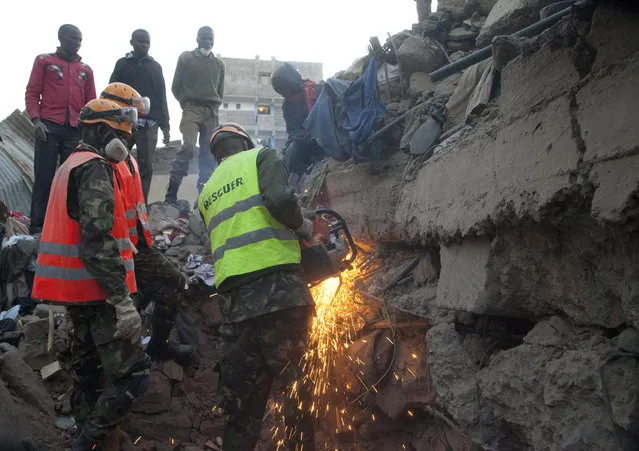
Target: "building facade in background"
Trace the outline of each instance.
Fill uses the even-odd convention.
[[[245,128],[255,142],[282,150],[287,138],[285,122],[283,118],[282,109],[283,98],[273,90],[270,82],[271,74],[285,62],[274,59],[262,60],[257,56],[253,59],[226,58],[218,55],[223,61],[225,65],[225,80],[224,103],[220,106],[219,115],[220,123],[229,122],[236,122]],[[319,81],[323,79],[323,63],[287,61],[298,69],[304,79]]]

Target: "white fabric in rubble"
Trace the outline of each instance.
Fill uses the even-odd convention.
[[[194,270],[194,274],[204,282],[208,286],[215,286],[215,273],[213,265],[209,264],[203,264]]]

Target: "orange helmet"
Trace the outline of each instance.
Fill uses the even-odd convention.
[[[126,135],[131,136],[133,128],[137,124],[138,118],[137,109],[133,107],[123,107],[112,101],[104,99],[95,99],[88,102],[81,110],[79,116],[79,126],[88,124],[103,123],[115,130],[121,131]]]
[[[215,144],[226,138],[233,136],[238,136],[244,139],[249,149],[256,147],[248,134],[243,127],[236,123],[228,122],[217,127],[213,132],[210,139],[210,149],[212,153]]]
[[[101,99],[107,99],[112,101],[123,107],[133,107],[137,108],[139,115],[147,115],[150,109],[150,99],[147,97],[142,97],[138,91],[126,84],[118,82],[110,83],[103,91],[100,96]]]

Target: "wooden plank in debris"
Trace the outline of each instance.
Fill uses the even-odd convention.
[[[55,325],[54,316],[54,314],[53,310],[49,310],[48,315],[48,331],[47,348],[47,352],[52,353]]]

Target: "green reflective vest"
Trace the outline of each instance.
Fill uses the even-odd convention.
[[[290,264],[299,264],[301,260],[300,248],[297,235],[274,218],[264,206],[259,188],[257,168],[257,157],[261,147],[236,154],[222,161],[204,187],[198,199],[198,206],[204,218],[210,236],[215,272],[215,281],[217,288],[229,277],[246,274],[276,266]]]

